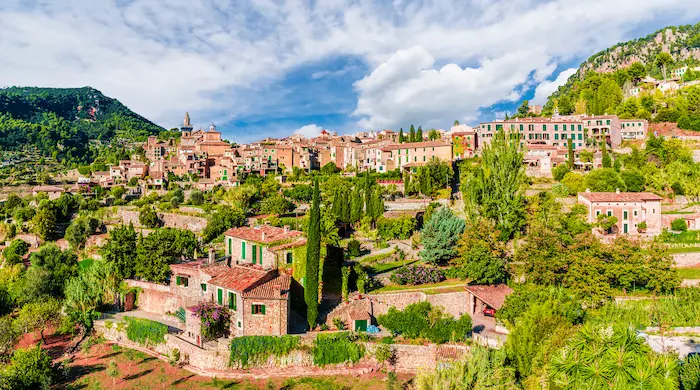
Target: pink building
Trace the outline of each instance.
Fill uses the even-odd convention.
[[[647,226],[645,233],[653,235],[661,233],[662,229],[661,202],[663,198],[652,193],[612,192],[591,192],[587,191],[578,194],[578,202],[588,208],[587,223],[596,223],[599,215],[604,214],[617,217],[618,221],[612,233],[635,235],[642,233],[638,228],[639,223],[645,222]]]

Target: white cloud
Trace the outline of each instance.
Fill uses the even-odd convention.
[[[538,105],[543,105],[547,100],[547,98],[561,86],[565,84],[569,77],[573,75],[577,72],[577,68],[569,68],[559,73],[555,80],[549,81],[544,81],[539,84],[536,88],[534,97],[531,102],[531,104]]]
[[[307,138],[312,138],[318,136],[323,130],[323,128],[318,126],[315,124],[310,124],[301,127],[294,132],[294,134],[299,134]]]
[[[0,10],[0,85],[31,85],[73,87],[91,85],[168,128],[177,124],[186,109],[203,123],[239,117],[259,109],[279,89],[265,88],[301,66],[336,57],[361,59],[374,71],[355,85],[359,93],[356,115],[363,126],[391,126],[401,123],[439,121],[443,127],[457,118],[473,117],[477,110],[501,99],[519,99],[526,87],[542,82],[561,61],[584,57],[628,37],[631,31],[656,20],[692,21],[700,17],[700,2],[688,0],[587,0],[551,0],[544,3],[530,0],[435,0],[382,2],[359,0],[164,0],[96,1],[87,3],[83,0],[39,1],[29,5],[23,0],[5,0]]]

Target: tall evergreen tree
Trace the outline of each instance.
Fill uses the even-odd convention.
[[[568,138],[568,146],[567,144],[568,152],[567,150],[568,156],[568,168],[571,170],[575,169],[574,168],[574,157],[573,142],[573,138]]]
[[[372,201],[372,194],[373,196],[372,188],[371,184],[369,180],[369,174],[368,172],[367,182],[366,180],[365,187],[364,195],[365,205],[365,215],[369,216],[371,218],[374,214],[372,207],[373,206]]]
[[[375,189],[373,193],[372,206],[372,219],[376,221],[383,216],[384,210],[384,202],[382,194],[382,190],[380,186],[375,186]]]
[[[359,184],[356,184],[353,189],[350,202],[350,222],[355,223],[359,221],[362,217],[363,199]]]
[[[307,321],[312,330],[317,322],[318,315],[319,281],[320,253],[321,238],[320,231],[321,216],[320,215],[320,199],[318,178],[315,178],[312,200],[312,205],[309,214],[309,223],[307,233],[307,247],[306,270],[304,292],[305,301],[307,306]]]
[[[342,188],[336,188],[334,192],[331,208],[331,213],[336,220],[340,220],[342,203],[341,198],[342,194],[341,193]]]
[[[110,236],[106,243],[101,250],[102,258],[109,262],[113,263],[114,271],[119,281],[120,280],[133,277],[136,270],[136,259],[137,235],[132,224],[119,226],[110,231]]]
[[[415,142],[422,142],[423,140],[423,135],[422,126],[419,126],[417,131],[416,133]]]
[[[416,133],[415,128],[413,124],[411,124],[409,134],[409,141],[407,142],[415,142],[415,137]]]
[[[400,128],[399,136],[398,141],[400,143],[404,143],[405,141],[405,136],[403,130],[403,128]]]
[[[343,187],[341,198],[340,217],[341,222],[346,223],[350,223],[350,216],[351,208],[349,196],[349,188]]]
[[[602,164],[603,168],[612,168],[612,160],[609,154],[608,155],[607,147],[605,139],[601,142],[601,144]]]

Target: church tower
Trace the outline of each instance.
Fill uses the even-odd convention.
[[[185,136],[190,136],[193,129],[190,120],[189,114],[190,113],[186,112],[181,129],[182,135]]]

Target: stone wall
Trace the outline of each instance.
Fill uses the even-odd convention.
[[[683,253],[673,254],[672,256],[674,260],[677,267],[700,267],[700,252],[693,252],[689,253]]]
[[[125,328],[109,321],[101,320],[95,323],[95,330],[107,340],[128,348],[144,351],[166,359],[176,348],[180,353],[180,362],[202,375],[226,377],[225,373],[241,372],[243,368],[235,366],[229,367],[230,352],[228,339],[221,339],[217,342],[208,343],[206,348],[202,348],[174,334],[165,335],[165,343],[146,346],[128,340]],[[394,357],[394,369],[399,372],[414,373],[423,370],[434,370],[440,362],[453,361],[462,357],[468,350],[468,346],[458,345],[417,345],[393,344],[390,347]],[[321,370],[313,365],[313,357],[310,347],[292,351],[289,355],[281,357],[272,356],[267,361],[244,369],[248,373],[251,369],[264,370],[265,375],[296,376],[306,376],[315,373],[333,372],[341,374],[346,370],[345,374],[354,373],[352,363],[326,367]],[[363,343],[366,349],[365,357],[358,363],[378,367],[374,354],[379,343]],[[302,338],[302,342],[310,346],[312,340]]]
[[[127,280],[128,285],[142,289],[138,295],[136,305],[138,309],[147,312],[159,314],[164,314],[168,312],[174,313],[181,307],[187,307],[187,304],[179,297],[173,294],[170,286],[132,280]]]
[[[441,204],[441,205],[449,207],[450,203],[450,199],[440,199],[436,200],[424,199],[400,199],[400,200],[385,202],[385,211],[396,211],[419,210],[424,210],[428,204],[435,201]]]
[[[206,227],[208,222],[206,218],[170,213],[157,212],[158,216],[162,222],[164,227],[183,229],[192,231],[196,233],[203,231]],[[139,210],[132,208],[118,207],[115,214],[116,218],[120,219],[123,224],[127,225],[130,223],[136,226],[140,226],[139,219]]]
[[[371,300],[372,306],[372,314],[376,317],[387,312],[390,307],[395,307],[400,310],[411,304],[424,301],[429,301],[432,305],[442,307],[445,313],[449,314],[456,318],[464,314],[468,313],[468,295],[466,291],[462,291],[439,294],[426,294],[422,292],[408,292],[389,294],[371,294],[366,296]]]

